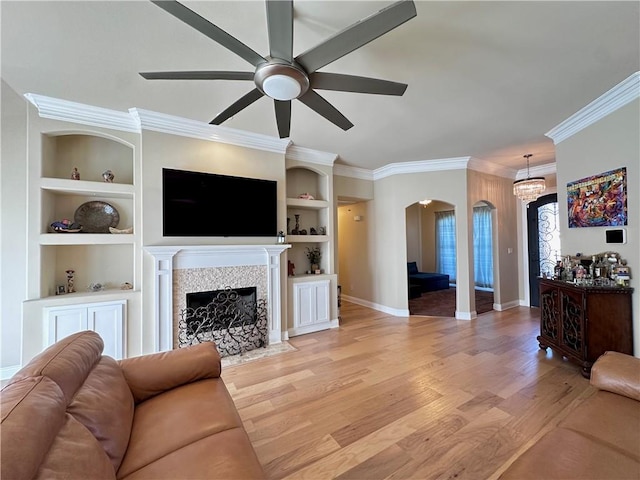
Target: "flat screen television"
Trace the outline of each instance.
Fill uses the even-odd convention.
[[[163,188],[162,192],[163,206],[163,236],[179,236],[246,237],[277,236],[277,185],[276,181],[179,170],[163,168]]]

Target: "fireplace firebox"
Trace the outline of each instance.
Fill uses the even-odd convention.
[[[182,347],[208,341],[214,341],[222,357],[238,354],[247,351],[266,346],[268,342],[268,326],[266,302],[261,299],[257,301],[256,287],[231,288],[226,286],[226,289],[202,292],[186,293],[186,308],[180,312],[179,331],[179,346]]]

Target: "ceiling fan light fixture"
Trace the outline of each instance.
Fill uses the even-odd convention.
[[[528,203],[535,200],[543,193],[546,188],[545,177],[529,177],[529,159],[533,154],[525,154],[524,157],[527,161],[527,178],[515,181],[513,184],[513,194],[525,203]]]
[[[267,77],[262,84],[262,89],[266,95],[274,99],[284,101],[295,99],[300,95],[302,89],[300,84],[293,78],[286,75],[277,74]]]
[[[309,88],[310,83],[309,78],[305,72],[293,65],[277,59],[270,59],[267,63],[263,63],[257,67],[254,75],[254,81],[256,85],[264,94],[273,99],[283,101],[289,101],[299,97],[305,93]]]

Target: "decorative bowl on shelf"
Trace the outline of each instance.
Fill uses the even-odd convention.
[[[315,198],[311,194],[307,193],[302,193],[304,194],[300,194],[298,198],[301,199],[310,200],[314,200]]]
[[[74,221],[82,226],[84,233],[109,233],[109,227],[117,227],[120,219],[117,209],[107,202],[101,201],[89,201],[79,206],[74,215]]]

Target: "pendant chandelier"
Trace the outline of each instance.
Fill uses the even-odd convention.
[[[518,180],[513,183],[513,194],[525,203],[528,203],[537,199],[544,191],[546,187],[544,177],[529,177],[529,159],[533,154],[525,154],[524,156],[527,162],[527,179]]]

